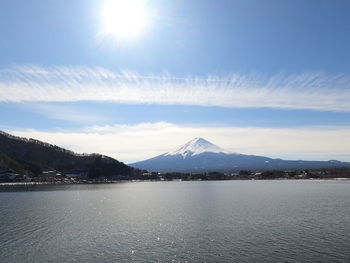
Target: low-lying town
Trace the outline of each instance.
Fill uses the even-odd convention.
[[[140,180],[165,181],[180,180],[187,181],[194,180],[198,181],[203,180],[249,180],[284,179],[350,179],[350,168],[344,168],[333,168],[309,170],[296,170],[280,171],[276,170],[270,171],[255,171],[243,170],[237,173],[210,172],[196,173],[179,173],[175,172],[164,173],[143,171],[140,175],[131,177],[119,175],[104,177],[106,176],[100,176],[96,178],[90,178],[86,172],[64,174],[60,171],[52,170],[43,171],[40,175],[34,177],[30,177],[27,175],[23,175],[9,169],[0,168],[0,183],[27,183],[34,184],[38,183],[49,184],[62,184],[85,183],[99,183],[114,182],[124,180]]]

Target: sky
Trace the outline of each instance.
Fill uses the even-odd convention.
[[[143,160],[174,149],[195,137],[202,137],[221,147],[234,152],[289,159],[350,161],[350,15],[350,2],[346,0],[171,0],[29,0],[1,0],[0,5],[0,129],[19,136],[35,138],[79,152],[105,154],[127,163]]]

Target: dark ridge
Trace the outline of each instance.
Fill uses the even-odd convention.
[[[0,130],[0,168],[8,169],[17,173],[34,177],[40,175],[43,171],[54,170],[66,174],[70,173],[83,174],[90,178],[105,177],[112,177],[116,179],[132,179],[138,175],[140,171],[129,166],[110,157],[99,154],[78,154],[60,147],[34,139],[30,139],[14,136]]]

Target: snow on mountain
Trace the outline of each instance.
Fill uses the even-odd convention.
[[[181,155],[184,159],[188,157],[194,156],[205,152],[216,153],[224,153],[231,154],[232,152],[227,151],[221,148],[202,138],[197,137],[188,142],[180,147],[174,151],[171,151],[164,154],[164,156]]]

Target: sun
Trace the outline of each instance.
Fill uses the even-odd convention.
[[[118,39],[123,39],[136,38],[143,34],[145,30],[148,25],[149,20],[148,13],[144,0],[106,0],[102,10],[103,26],[104,27],[103,32],[106,35],[112,36]]]

